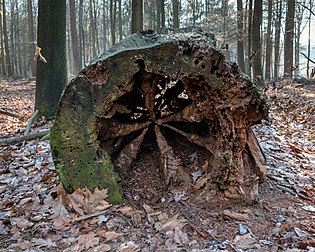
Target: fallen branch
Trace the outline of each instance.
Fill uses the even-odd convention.
[[[33,114],[28,123],[24,133],[24,136],[27,136],[29,133],[31,126],[33,123],[38,113],[38,110],[36,110]]]
[[[12,117],[17,118],[22,121],[24,121],[24,118],[21,116],[10,112],[2,109],[0,109],[0,114],[2,114]]]
[[[307,55],[302,52],[300,54],[304,55],[303,56],[314,64],[315,64],[315,61],[311,60]]]
[[[49,134],[49,128],[48,130],[44,130],[39,132],[27,135],[28,136],[23,136],[14,138],[4,139],[5,140],[0,140],[0,145],[8,145],[16,143],[20,143],[20,142],[33,140],[38,138],[40,139],[48,134]]]

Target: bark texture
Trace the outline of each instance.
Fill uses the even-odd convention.
[[[51,130],[51,144],[54,162],[60,178],[68,193],[79,187],[100,188],[109,187],[109,202],[118,203],[122,201],[120,178],[127,179],[133,164],[143,152],[148,153],[145,160],[151,160],[151,153],[159,153],[160,158],[156,161],[152,159],[152,165],[157,166],[157,176],[162,176],[166,188],[180,187],[191,193],[201,189],[214,191],[218,195],[223,193],[228,199],[256,200],[258,183],[263,180],[265,172],[263,155],[250,126],[262,120],[267,112],[266,105],[259,92],[249,79],[241,76],[237,65],[225,62],[222,54],[214,48],[213,36],[199,31],[181,34],[165,35],[158,35],[154,33],[138,33],[126,38],[95,60],[67,85],[60,102],[54,125]],[[196,179],[191,178],[192,169],[183,162],[181,154],[188,145],[198,151],[203,164],[199,166],[201,175]],[[154,142],[150,151],[144,149],[148,141]]]

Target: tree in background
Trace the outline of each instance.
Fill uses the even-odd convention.
[[[261,65],[262,54],[261,49],[262,51],[261,42],[261,32],[262,12],[262,1],[260,0],[255,0],[254,3],[254,10],[252,28],[252,50],[251,54],[252,60],[253,74],[253,78],[263,78],[262,71],[262,63]]]
[[[39,111],[39,116],[50,117],[54,115],[61,94],[65,86],[67,80],[66,47],[66,1],[62,0],[39,0],[38,19],[38,45],[41,49],[41,52],[47,61],[47,63],[40,57],[37,58],[37,73],[36,84],[35,109]]]
[[[287,3],[287,10],[285,27],[284,48],[284,75],[289,75],[287,76],[292,77],[293,59],[293,52],[294,32],[294,20],[295,4],[295,0],[288,0]]]
[[[131,33],[135,33],[143,30],[143,0],[132,0],[132,12],[131,29]]]
[[[77,75],[81,69],[81,64],[80,60],[78,44],[77,29],[76,19],[75,4],[75,0],[69,0],[70,19],[71,33],[72,50],[73,54],[73,60],[75,67],[75,72]]]
[[[244,49],[244,33],[243,26],[244,22],[243,11],[243,5],[242,0],[237,0],[237,29],[238,27],[237,35],[238,39],[237,40],[237,54],[238,64],[242,72],[245,72],[245,68]]]

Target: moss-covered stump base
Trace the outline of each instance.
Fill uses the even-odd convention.
[[[240,75],[237,65],[225,62],[222,54],[214,48],[213,36],[200,32],[192,32],[164,36],[151,33],[141,33],[130,36],[99,57],[68,84],[61,98],[54,125],[51,130],[51,144],[55,165],[61,181],[68,193],[80,187],[97,188],[109,188],[109,202],[120,203],[122,199],[121,185],[140,189],[142,184],[146,185],[148,195],[151,191],[154,197],[158,197],[170,190],[177,198],[198,191],[211,192],[211,196],[223,194],[228,199],[255,201],[258,195],[258,183],[263,180],[265,172],[263,154],[250,127],[263,119],[267,111],[265,102],[251,81]]]

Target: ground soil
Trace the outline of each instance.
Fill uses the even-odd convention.
[[[268,175],[259,188],[259,203],[250,206],[245,202],[231,202],[222,197],[214,201],[210,191],[202,190],[186,195],[181,192],[167,192],[163,183],[159,157],[152,139],[147,139],[139,157],[132,165],[129,178],[122,181],[125,199],[123,206],[113,206],[97,216],[78,221],[73,220],[78,217],[67,208],[71,220],[65,224],[66,228],[57,227],[55,222],[56,214],[54,207],[60,187],[50,154],[49,142],[37,140],[0,146],[0,251],[168,251],[315,251],[315,97],[315,83],[299,84],[286,80],[271,85],[265,90],[270,106],[270,120],[254,127],[256,135],[266,156]],[[0,139],[21,136],[33,112],[35,83],[27,80],[13,82],[1,81],[0,108],[20,116],[23,120],[0,113]],[[204,150],[193,148],[193,144],[174,143],[174,150],[184,159],[184,166],[191,168],[198,157],[202,159]],[[43,119],[32,125],[32,131],[49,128],[50,124]]]

